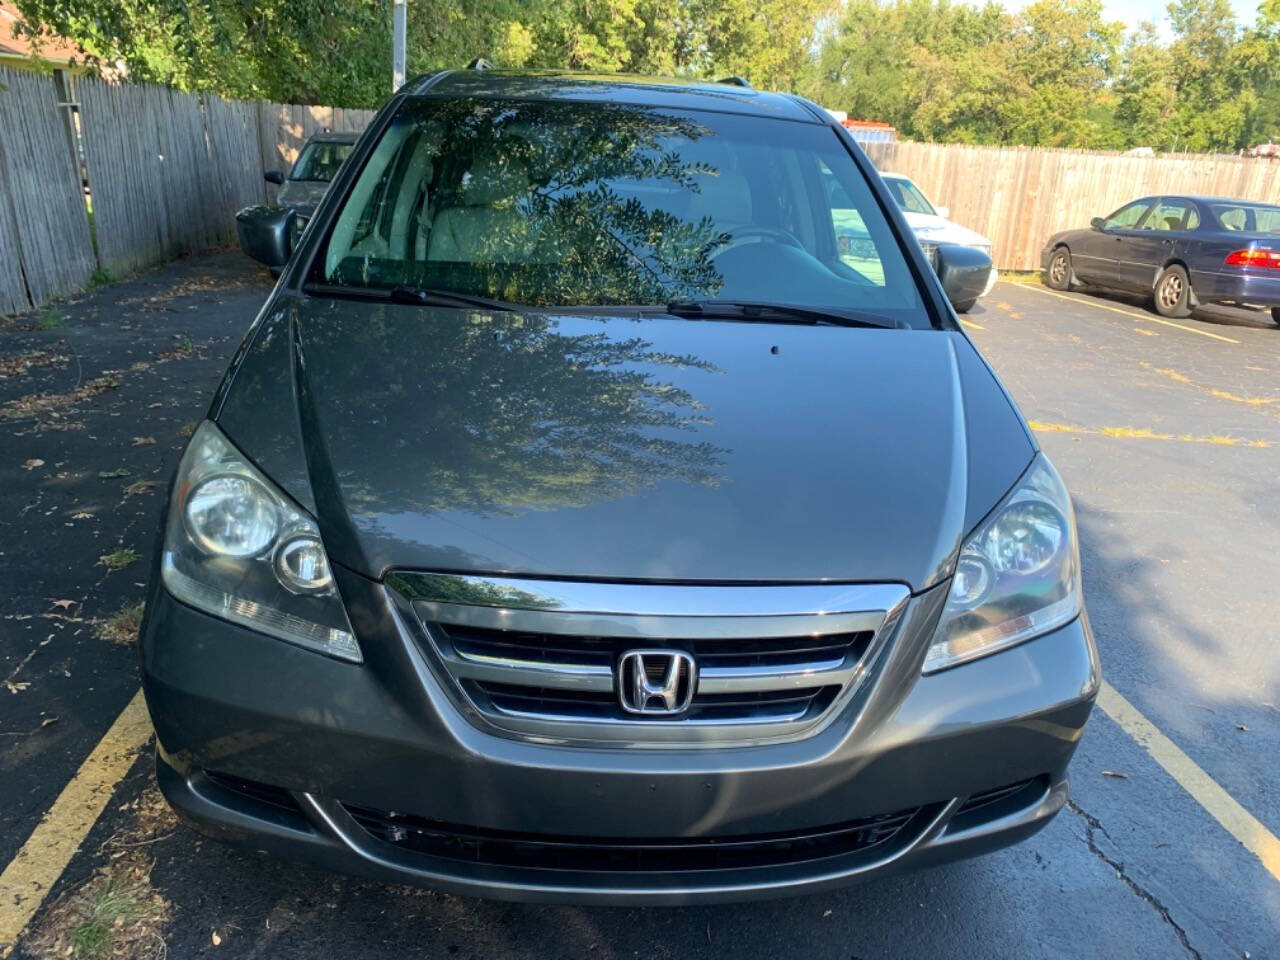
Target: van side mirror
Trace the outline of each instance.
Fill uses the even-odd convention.
[[[242,251],[250,257],[270,267],[283,267],[289,260],[292,250],[293,230],[296,213],[292,209],[259,205],[242,209],[236,215],[237,234]]]
[[[935,205],[934,209],[937,216],[943,219],[949,219],[950,211],[948,206],[940,205]]]
[[[970,303],[982,295],[986,287],[992,266],[992,260],[987,254],[976,248],[955,244],[939,244],[934,251],[934,268],[948,300],[953,304]]]
[[[1091,228],[1098,231],[1105,232],[1106,226],[1106,222],[1104,218],[1100,217],[1093,217],[1090,222]]]
[[[265,181],[278,185],[283,185],[285,178],[282,172],[277,170],[264,171],[264,177]]]

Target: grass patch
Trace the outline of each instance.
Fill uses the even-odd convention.
[[[95,632],[99,638],[108,642],[121,645],[130,645],[136,642],[139,634],[145,607],[145,603],[140,601],[134,604],[125,606],[107,618],[95,622]]]
[[[48,310],[43,312],[37,317],[36,324],[39,329],[46,330],[56,329],[66,320],[65,316],[54,310]]]
[[[41,960],[70,959],[77,960],[160,960],[168,953],[163,934],[171,918],[171,906],[151,884],[150,875],[154,863],[147,851],[174,831],[177,822],[154,786],[150,788],[136,801],[124,806],[132,820],[122,831],[107,840],[99,851],[110,858],[87,881],[67,891],[38,918],[23,946],[30,955]]]
[[[91,273],[88,282],[87,289],[91,291],[100,287],[114,283],[116,279],[110,271],[100,266]]]
[[[123,547],[99,557],[99,564],[104,566],[110,571],[117,571],[123,569],[138,560],[140,556],[137,551],[129,547]]]

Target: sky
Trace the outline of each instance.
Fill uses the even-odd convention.
[[[1102,0],[1107,19],[1123,21],[1128,29],[1132,29],[1145,20],[1151,20],[1159,26],[1161,36],[1167,39],[1172,35],[1166,14],[1168,0]],[[1243,25],[1253,24],[1259,0],[1230,0],[1238,21]],[[1016,1],[1008,4],[1011,9],[1025,5]]]

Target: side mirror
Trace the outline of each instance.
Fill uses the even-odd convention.
[[[948,206],[935,205],[935,214],[942,219],[949,219],[950,211]]]
[[[282,267],[288,262],[291,252],[296,212],[290,209],[258,205],[242,209],[236,215],[237,234],[242,251],[250,257],[270,267]]]
[[[1090,222],[1091,228],[1098,231],[1105,232],[1106,226],[1106,222],[1104,218],[1100,217],[1093,217]]]
[[[264,177],[265,181],[278,185],[282,185],[285,180],[283,173],[277,170],[264,171]]]
[[[934,261],[935,270],[948,299],[953,305],[970,304],[982,295],[986,288],[992,267],[992,260],[987,254],[975,248],[956,244],[940,244],[935,248]]]

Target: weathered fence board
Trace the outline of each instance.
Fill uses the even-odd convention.
[[[118,276],[172,258],[234,243],[236,210],[274,197],[262,178],[263,169],[288,170],[308,137],[322,129],[362,131],[374,111],[315,106],[227,101],[212,95],[196,96],[154,85],[109,83],[89,77],[79,79],[79,117],[97,241],[95,257],[78,166],[59,115],[53,78],[33,73],[0,71],[0,161],[0,313],[15,313],[83,288],[97,265]]]
[[[215,181],[212,185],[220,213],[237,210],[245,206],[264,202],[266,198],[265,185],[262,175],[261,147],[258,132],[256,104],[223,100],[213,95],[206,95],[203,99],[209,150]]]
[[[1056,231],[1087,226],[1093,216],[1104,216],[1131,200],[1145,195],[1172,194],[1220,195],[1280,203],[1280,164],[1264,159],[1214,155],[1169,155],[1153,157],[1133,157],[1110,153],[1034,148],[1004,148],[903,142],[864,145],[877,168],[911,176],[936,204],[950,206],[950,218],[987,236],[992,241],[994,262],[1002,269],[1037,270],[1044,241]]]
[[[200,99],[183,93],[154,85],[109,85],[97,79],[84,79],[80,87],[82,124],[100,258],[104,267],[113,272],[126,272],[154,263],[228,243],[235,228],[223,203],[206,136]]]
[[[83,288],[93,271],[95,263],[80,177],[70,149],[51,78],[28,72],[0,70],[0,189],[0,313],[14,313]]]

